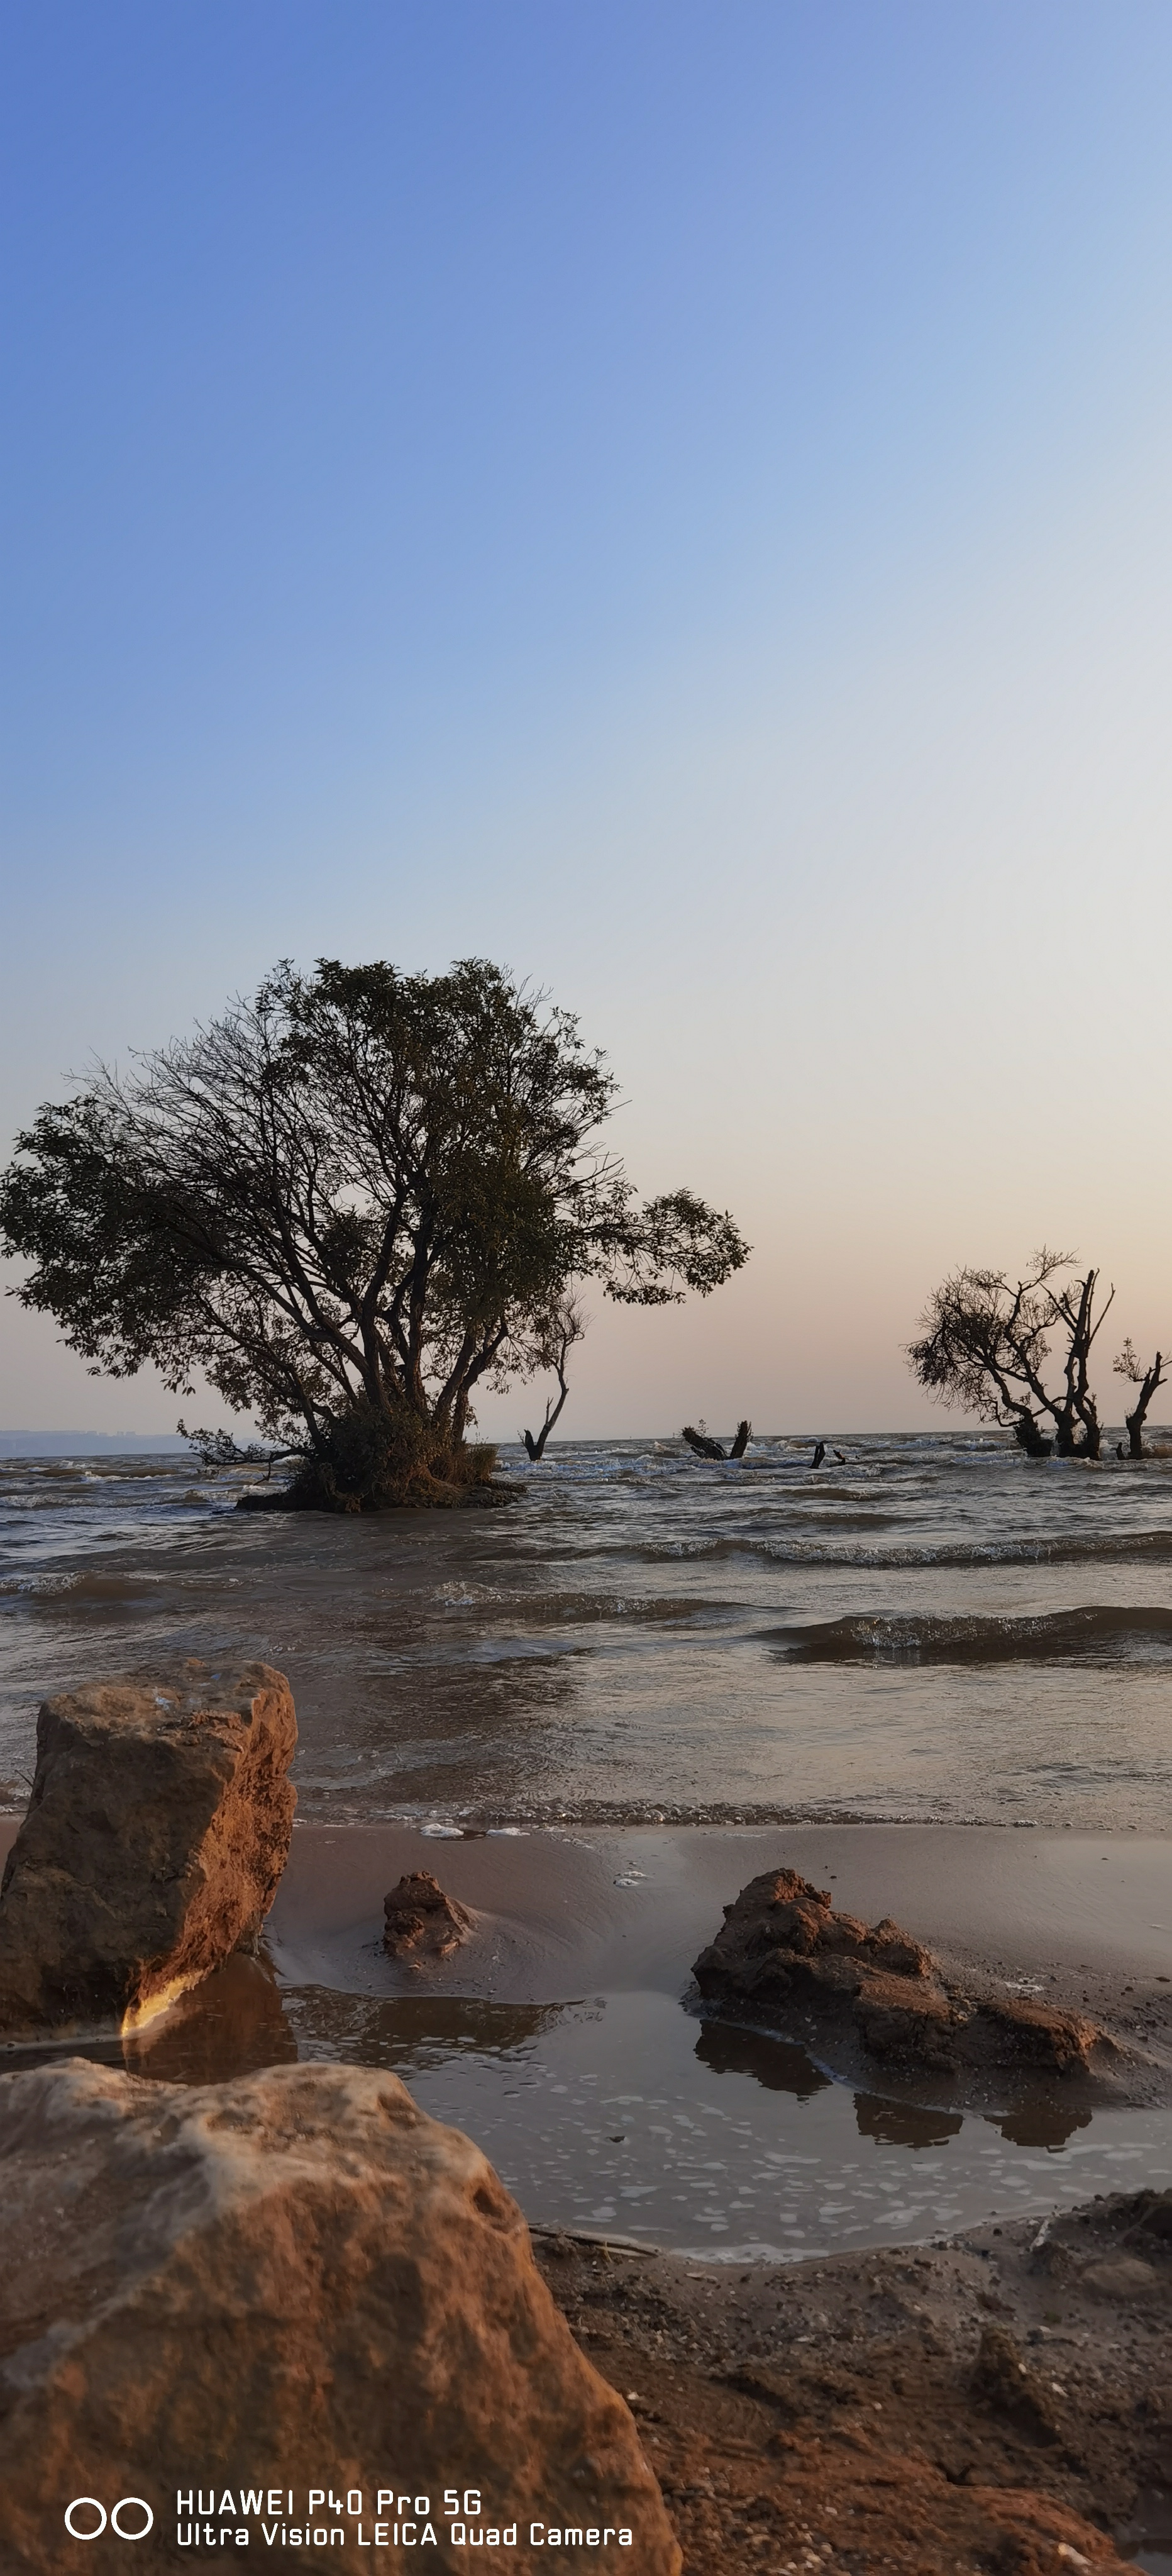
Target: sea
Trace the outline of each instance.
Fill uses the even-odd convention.
[[[186,1456],[0,1458],[0,1808],[21,1809],[33,1771],[36,1709],[42,1697],[118,1671],[154,1671],[165,1657],[265,1658],[291,1677],[301,1733],[295,1773],[302,1819],[501,1825],[906,1820],[1172,1830],[1172,1448],[1141,1463],[1027,1462],[1004,1436],[839,1435],[817,1468],[809,1439],[758,1438],[742,1462],[702,1463],[678,1441],[560,1442],[535,1469],[518,1447],[500,1451],[501,1509],[352,1517],[238,1512],[242,1472],[205,1474]]]

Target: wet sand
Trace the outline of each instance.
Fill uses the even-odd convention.
[[[947,1825],[572,1828],[437,1837],[401,1825],[297,1825],[290,1857],[267,1927],[267,1945],[284,1980],[362,1988],[375,1972],[386,1990],[418,1991],[419,1970],[372,1957],[371,1940],[381,1932],[383,1894],[401,1875],[425,1867],[482,1919],[477,1938],[429,1976],[450,1988],[537,2003],[564,1995],[568,1971],[588,1984],[683,1991],[696,1952],[719,1928],[721,1910],[750,1878],[769,1868],[790,1867],[833,1891],[834,1904],[872,1920],[889,1913],[960,1972],[1053,1983],[1056,1999],[1119,2011],[1128,1988],[1159,2009],[1165,1983],[1172,1998],[1172,1839],[1157,1836]],[[0,1868],[17,1834],[19,1818],[0,1816]]]
[[[1161,2576],[1172,2570],[1172,2239],[1150,2232],[1134,2202],[1102,2202],[1064,2216],[1040,2243],[1036,2221],[972,2230],[946,2246],[845,2255],[781,2271],[713,2272],[665,2255],[627,2256],[549,2236],[537,2241],[542,2270],[587,2355],[632,2406],[682,2544],[686,2576],[814,2576],[1073,2576],[1137,2563]]]
[[[1050,2000],[1088,2009],[1161,2051],[1172,2034],[1172,1844],[1166,1838],[998,1828],[891,1826],[583,1829],[438,1839],[400,1826],[308,1826],[296,1830],[289,1864],[268,1924],[268,1945],[283,1980],[362,1991],[419,1992],[422,1975],[432,1990],[484,1995],[521,2004],[556,2001],[572,1990],[685,1992],[694,1958],[720,1926],[721,1910],[750,1878],[769,1868],[791,1867],[832,1890],[835,1905],[874,1920],[889,1913],[961,1975],[1038,1986]],[[480,1918],[476,1937],[442,1965],[426,1969],[390,1963],[377,1953],[384,1893],[401,1875],[426,1867]]]
[[[491,2051],[547,2026],[549,2016],[593,1999],[626,2005],[625,2026],[644,2012],[651,2052],[658,2007],[692,1999],[691,1967],[740,1889],[759,1873],[787,1866],[829,1889],[835,1906],[873,1921],[890,1914],[970,1990],[1021,1994],[1092,2015],[1123,2045],[1117,2076],[1085,2095],[1153,2109],[1172,2101],[1172,1845],[1165,1838],[971,1827],[636,1827],[435,1834],[394,1825],[296,1827],[289,1861],[265,1930],[264,1951],[278,1984],[265,2020],[280,2021],[280,1999],[315,1998],[326,2053],[344,2054],[345,2006],[370,2016],[407,2007],[421,2032],[431,2013],[439,2039],[466,2004],[469,2043],[480,2026]],[[472,1915],[472,1934],[444,1959],[390,1959],[382,1947],[384,1894],[402,1875],[429,1869]],[[892,2097],[991,2112],[1015,2106],[1021,2086],[953,2087],[940,2075],[894,2073],[864,2059],[841,2063],[825,2058],[831,2075]],[[216,2026],[258,2007],[225,1970],[180,2009],[188,2026],[202,2013],[199,2080],[215,2075]],[[166,2016],[141,2053],[175,2057],[170,2073],[183,2079],[178,2014]],[[17,1831],[15,1820],[0,1820],[0,1865]],[[781,2037],[804,2042],[821,2062],[817,2038],[796,2029]],[[296,2054],[295,2019],[274,2052]],[[1056,2092],[1070,2106],[1078,2085],[1064,2077]],[[599,2030],[596,2057],[606,2075],[607,2036]]]
[[[709,2258],[624,2243],[622,2227],[534,2227],[540,2263],[584,2350],[632,2405],[683,2545],[686,2576],[810,2576],[814,2567],[858,2575],[1063,2576],[1120,2566],[1113,2534],[1133,2564],[1172,2571],[1167,2477],[1172,2454],[1172,2235],[1140,2250],[1141,2273],[1110,2274],[1111,2261],[1136,2262],[1133,2219],[1099,2201],[1060,2213],[1040,2248],[1038,2215],[949,2229],[948,2240],[890,2241],[800,2260],[745,2261],[714,2241]],[[307,1991],[440,2017],[471,1999],[534,2030],[567,1995],[662,1996],[678,2015],[692,1961],[745,1881],[770,1867],[795,1867],[870,1920],[889,1912],[970,1978],[1023,1986],[1092,2010],[1154,2061],[1146,2100],[1167,2099],[1172,2033],[1172,1844],[1157,1838],[938,1827],[638,1828],[441,1837],[393,1826],[299,1827],[266,1935],[276,1986],[244,1959],[224,1970],[225,1994],[242,1992],[218,2025],[211,2012],[188,2081],[215,2075],[216,2036],[253,2009],[264,2058],[297,2048],[287,2009]],[[399,1876],[423,1866],[477,1916],[467,1947],[420,1968],[381,1952],[382,1897]],[[1028,2419],[991,2400],[973,2376],[981,2336],[991,2326],[1007,2333],[1044,2411]],[[182,2074],[183,2006],[134,2058],[140,2072]],[[583,2029],[584,2048],[604,2060],[609,2024]],[[329,2053],[347,2054],[344,2019]],[[0,1827],[1,1857],[16,1823]]]

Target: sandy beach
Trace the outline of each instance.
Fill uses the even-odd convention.
[[[1041,2571],[1117,2564],[1112,2537],[1143,2568],[1167,2570],[1166,2393],[1172,2371],[1172,2281],[1163,2238],[1136,2249],[1136,2208],[1172,2181],[1172,1934],[1165,1922],[1172,1848],[1157,1837],[910,1827],[672,1829],[454,1836],[382,1826],[331,1828],[299,1827],[266,1935],[267,1965],[240,1959],[125,2049],[134,2071],[195,2080],[296,2054],[393,2059],[424,2103],[476,2135],[517,2189],[490,2125],[507,2141],[603,2073],[599,2120],[578,2119],[579,2170],[588,2175],[602,2126],[636,2136],[646,2111],[690,2118],[660,2037],[664,2022],[712,2038],[688,2011],[690,1965],[740,1886],[765,1868],[789,1866],[831,1886],[837,1907],[895,1916],[973,1982],[1092,2011],[1132,2052],[1117,2103],[1090,2109],[1055,2082],[1000,2110],[1002,2129],[1021,2133],[1026,2180],[1015,2209],[972,2201],[963,2227],[874,2225],[855,2209],[843,2240],[738,2245],[735,2220],[697,2244],[691,2209],[671,2242],[670,2212],[636,2195],[613,2203],[614,2223],[540,2205],[540,2168],[521,2193],[546,2279],[588,2356],[631,2404],[694,2576],[857,2566],[925,2576],[947,2569]],[[941,2110],[941,2083],[832,2084],[814,2067],[818,2104],[854,2113],[872,2159],[931,2163],[995,2120]],[[474,1915],[473,1937],[446,1960],[411,1965],[381,1952],[382,1895],[402,1874],[428,1868]],[[704,2073],[716,2083],[752,2082],[775,2139],[792,2150],[812,2105],[786,2043],[731,2029]],[[982,2380],[982,2335],[1004,2333],[1037,2403],[1014,2412]],[[608,2019],[624,1996],[633,2012],[641,2082],[616,2096],[606,2079]],[[531,2070],[565,2012],[586,2035],[586,2060],[543,2094]],[[1143,2137],[1112,2194],[1113,2136],[1137,2137]],[[651,2120],[647,2154],[669,2129]]]
[[[1172,2265],[1162,2248],[1153,2264],[1137,2252],[1136,2204],[1094,2203],[1039,2246],[1035,2221],[974,2230],[944,2246],[840,2257],[779,2272],[700,2270],[673,2257],[620,2254],[551,2237],[538,2243],[543,2272],[593,2362],[632,2405],[683,2545],[685,2568],[700,2576],[858,2568],[916,2576],[995,2569],[1016,2576],[1071,2576],[1087,2566],[1116,2569],[1122,2559],[1164,2576],[1172,2561],[1172,2522],[1165,2485],[1171,2441]]]
[[[856,2566],[935,2576],[944,2568],[1036,2571],[1116,2564],[1114,2544],[1148,2570],[1167,2570],[1172,2527],[1163,2490],[1172,2431],[1165,2400],[1172,2369],[1172,2266],[1136,2261],[1135,2199],[1101,2198],[1050,2221],[1061,2156],[1052,2154],[1028,2217],[992,2216],[944,2240],[868,2245],[787,2263],[716,2260],[613,2241],[623,2228],[544,2229],[536,2241],[545,2276],[589,2357],[631,2404],[695,2576]],[[1128,2101],[1164,2106],[1172,2090],[1172,1928],[1167,1915],[1172,1849],[1160,1838],[942,1828],[848,1827],[743,1833],[708,1828],[447,1839],[388,1829],[300,1830],[269,1929],[272,1958],[289,1984],[382,1984],[540,2005],[567,1993],[685,1994],[689,1964],[741,1884],[767,1867],[788,1866],[832,1886],[835,1903],[870,1918],[889,1911],[979,1987],[1028,1990],[1092,2013],[1136,2051],[1123,2090]],[[477,1915],[475,1938],[453,1960],[420,1971],[374,1958],[370,1936],[385,1886],[424,1866]],[[1001,2404],[982,2338],[994,2327],[993,2361],[1027,2373],[1035,2414]],[[1163,2110],[1148,2160],[1166,2193],[1172,2177],[1172,2121]],[[1035,2134],[1045,2135],[1046,2087],[1033,2087]],[[889,2139],[898,2135],[900,2085],[888,2087]]]

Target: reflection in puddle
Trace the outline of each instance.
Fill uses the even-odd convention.
[[[196,2085],[314,2058],[377,2067],[405,2079],[423,2110],[475,2137],[534,2224],[608,2228],[712,2261],[790,2260],[839,2248],[918,2241],[1087,2199],[1095,2192],[1172,2182],[1172,2117],[1170,2113],[1068,2110],[1039,2094],[996,2120],[855,2091],[829,2078],[799,2046],[735,2025],[697,2019],[664,1991],[622,1992],[553,2004],[518,2004],[434,1992],[382,1997],[315,1986],[279,1986],[266,1960],[239,1956],[133,2039],[3,2053],[0,2065],[13,2070],[79,2054],[155,2079]]]
[[[287,1989],[286,2008],[303,2057],[349,2059],[363,2064],[388,2066],[404,2076],[426,2073],[461,2057],[489,2063],[521,2053],[567,2016],[597,2022],[602,2020],[602,2002],[543,2005],[511,2005],[478,1998],[437,1994],[374,1998],[353,1996],[325,1987]]]
[[[831,2079],[810,2058],[803,2047],[745,2027],[714,2021],[703,2022],[695,2053],[700,2063],[719,2074],[742,2074],[751,2076],[766,2089],[789,2094],[802,2103],[829,2086]]]
[[[195,2085],[231,2080],[276,2064],[297,2062],[297,2040],[284,2011],[282,1993],[270,1965],[262,1958],[237,1952],[193,1990],[175,2001],[163,2014],[132,2034],[70,2039],[57,2044],[4,2049],[0,2056],[0,2073],[14,2073],[65,2058],[80,2058],[154,2080]]]
[[[1090,2109],[1069,2107],[1046,2096],[1038,2096],[1018,2105],[1013,2112],[993,2118],[991,2124],[998,2128],[1005,2141],[1026,2148],[1038,2148],[1053,2152],[1060,2151],[1075,2133],[1090,2126],[1092,2115]]]
[[[607,2228],[712,2260],[792,2260],[818,2251],[946,2236],[996,2217],[1024,2216],[1172,2174],[1172,2120],[1166,2112],[1093,2114],[1087,2137],[1056,2153],[1056,2121],[1086,2128],[1083,2112],[1064,2113],[1036,2098],[1018,2124],[861,2093],[831,2080],[801,2047],[732,2023],[702,2022],[663,1991],[619,1992],[562,2006],[522,2007],[433,1994],[381,1999],[304,1986],[285,1990],[285,2009],[303,2057],[347,2057],[394,2068],[426,2111],[474,2136],[534,2224]]]
[[[163,2016],[121,2042],[126,2071],[157,2080],[195,2085],[229,2080],[273,2065],[297,2062],[297,2042],[284,2014],[280,1989],[269,1965],[257,1957],[237,1953],[199,1987],[178,2000]]]
[[[853,2096],[858,2133],[880,2145],[903,2147],[918,2150],[940,2146],[961,2133],[964,2124],[962,2115],[949,2113],[907,2102],[889,2100],[858,2092]]]

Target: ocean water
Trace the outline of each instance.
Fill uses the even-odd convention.
[[[675,1441],[563,1442],[534,1470],[519,1449],[501,1451],[500,1476],[517,1498],[502,1510],[347,1518],[238,1514],[239,1475],[206,1476],[181,1457],[0,1459],[0,1807],[20,1808],[32,1771],[36,1705],[44,1694],[181,1653],[224,1663],[259,1654],[290,1674],[302,1733],[296,1771],[302,1816],[463,1823],[936,1819],[1172,1828],[1172,1453],[1140,1464],[1027,1463],[1002,1436],[840,1437],[816,1472],[809,1440],[760,1439],[741,1463],[702,1465]]]

